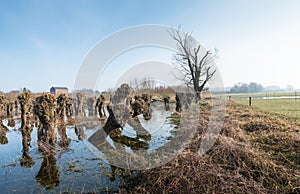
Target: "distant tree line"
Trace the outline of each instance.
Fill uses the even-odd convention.
[[[235,84],[230,90],[230,93],[253,93],[260,92],[264,91],[264,87],[260,84],[254,83],[256,82],[251,82],[250,84],[242,83]]]

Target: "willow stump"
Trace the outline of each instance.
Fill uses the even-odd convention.
[[[106,99],[105,98],[103,95],[100,95],[97,99],[95,107],[96,114],[98,112],[100,118],[105,118],[106,116],[104,109]]]
[[[76,94],[77,100],[77,106],[76,111],[77,109],[76,115],[81,116],[85,116],[85,113],[83,108],[85,101],[85,94],[80,92]]]
[[[37,115],[42,125],[38,130],[38,139],[43,142],[47,143],[51,145],[54,145],[56,141],[55,124],[55,122],[56,100],[54,96],[50,94],[44,94],[36,98],[36,101],[33,110],[35,115],[36,114]]]
[[[95,112],[94,114],[94,109],[96,102],[96,101],[95,97],[89,97],[88,99],[87,97],[87,102],[88,114],[90,117],[95,115],[97,113]]]
[[[5,129],[7,128],[3,125],[2,120],[4,117],[4,111],[6,107],[7,103],[7,100],[5,96],[1,95],[0,96],[0,118],[1,116],[0,121],[0,130]]]
[[[5,96],[1,95],[0,96],[0,144],[7,144],[8,142],[8,140],[6,136],[6,131],[7,133],[8,129],[7,127],[3,125],[2,120],[4,116],[4,111],[6,107],[7,103],[7,100]]]
[[[61,123],[62,122],[63,122],[65,118],[66,114],[66,106],[68,97],[64,94],[60,94],[57,98],[57,105],[56,112],[57,116]]]
[[[21,129],[23,129],[30,124],[30,110],[32,106],[32,94],[30,92],[26,91],[25,91],[17,97],[21,107]]]

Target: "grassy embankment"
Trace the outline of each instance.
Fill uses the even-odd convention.
[[[198,152],[203,134],[209,122],[209,117],[210,111],[208,106],[202,111],[197,133],[192,141],[186,149],[174,159],[165,165],[157,168],[142,171],[139,177],[132,180],[131,184],[121,192],[130,193],[140,192],[144,193],[300,193],[300,127],[298,121],[284,116],[278,116],[274,117],[268,113],[246,106],[228,101],[224,124],[219,138],[211,150],[204,155],[199,155]]]

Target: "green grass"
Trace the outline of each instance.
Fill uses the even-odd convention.
[[[296,99],[267,99],[269,100],[261,99],[254,99],[256,100],[252,100],[252,107],[254,107],[263,111],[274,113],[281,114],[285,115],[289,117],[300,119],[300,99],[294,100]],[[242,103],[240,104],[248,105],[250,101],[246,100],[236,100],[237,103]]]

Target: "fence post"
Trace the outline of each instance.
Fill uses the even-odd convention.
[[[229,102],[231,100],[231,96],[229,96]]]
[[[252,106],[252,99],[253,98],[249,97],[249,106]]]

